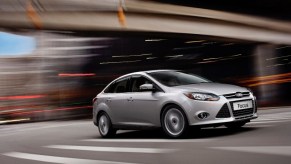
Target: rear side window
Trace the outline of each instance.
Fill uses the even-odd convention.
[[[112,83],[111,85],[107,87],[104,91],[104,93],[113,93],[114,89],[116,83]]]
[[[104,92],[105,93],[119,93],[128,92],[128,78],[120,80],[119,80],[115,82],[108,87],[106,89]]]

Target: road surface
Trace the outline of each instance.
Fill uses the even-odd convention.
[[[163,164],[168,163],[176,164],[189,163],[206,164],[223,163],[250,164],[252,163],[261,164],[290,164],[291,158],[291,108],[280,108],[268,110],[261,110],[259,118],[246,125],[243,129],[237,130],[230,130],[223,127],[203,129],[199,131],[192,132],[187,139],[166,139],[161,132],[157,130],[147,131],[120,131],[114,139],[101,139],[97,129],[93,124],[91,120],[65,121],[57,121],[8,125],[0,125],[0,164],[10,164],[18,163],[25,164],[54,163],[77,164],[100,164],[135,163],[154,164],[159,163]]]

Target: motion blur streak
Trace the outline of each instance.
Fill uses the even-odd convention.
[[[44,95],[24,95],[20,96],[12,96],[0,97],[0,100],[14,100],[27,99],[31,99],[42,98],[46,96]]]
[[[39,108],[44,106],[42,106],[38,105],[40,106],[32,105],[23,105],[21,106],[8,106],[0,107],[0,110],[7,110],[8,113],[8,110],[18,109],[33,108]]]
[[[255,77],[245,80],[240,81],[240,83],[250,87],[258,86],[260,85],[277,84],[291,82],[291,71],[290,73],[286,73],[273,75],[265,76]]]
[[[92,108],[92,106],[78,106],[80,107],[75,107],[61,108],[50,110],[37,110],[33,111],[21,112],[13,113],[13,115],[23,115],[28,114],[39,113],[50,112],[63,111],[70,110],[83,109],[88,108]]]
[[[42,23],[40,19],[40,18],[37,13],[33,7],[34,6],[30,3],[33,1],[28,1],[27,4],[27,8],[26,6],[27,12],[27,16],[30,18],[34,25],[37,29],[41,29],[42,25]]]
[[[75,77],[90,76],[94,76],[97,74],[91,73],[61,73],[59,74],[58,75],[58,76],[63,77]]]
[[[22,119],[16,119],[10,120],[0,121],[0,124],[10,123],[19,122],[31,120],[28,118],[24,118]]]

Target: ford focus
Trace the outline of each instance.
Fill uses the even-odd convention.
[[[190,127],[214,127],[223,125],[229,128],[240,128],[251,120],[257,118],[257,110],[256,99],[252,92],[248,89],[240,86],[212,82],[202,77],[189,73],[173,70],[155,70],[151,71],[147,71],[131,73],[120,77],[114,80],[106,86],[104,90],[93,99],[93,123],[97,126],[102,137],[110,137],[116,134],[116,130],[131,129],[162,128],[169,137],[176,138],[183,136],[190,130]]]

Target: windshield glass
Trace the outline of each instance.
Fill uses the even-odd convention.
[[[187,85],[191,84],[204,83],[211,82],[211,81],[201,77],[193,74],[176,71],[159,71],[161,72],[157,72],[147,73],[151,76],[158,81],[164,85],[169,86],[174,86]]]

